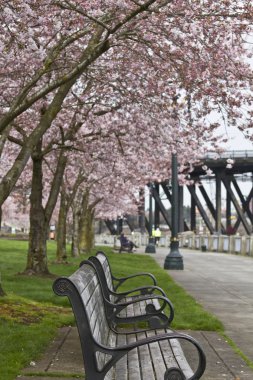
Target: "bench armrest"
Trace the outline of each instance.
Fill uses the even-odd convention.
[[[185,340],[189,342],[194,345],[197,351],[198,355],[198,364],[197,368],[192,376],[187,380],[195,380],[200,379],[204,372],[206,367],[206,357],[204,352],[202,348],[196,340],[192,337],[186,334],[176,332],[172,331],[167,333],[159,334],[154,336],[141,339],[132,343],[120,346],[113,348],[100,345],[100,350],[105,353],[112,356],[112,358],[105,366],[103,370],[105,373],[119,360],[130,351],[138,347],[150,344],[156,342],[167,340],[180,339]]]
[[[162,304],[159,309],[156,309],[153,304],[147,304],[146,309],[146,315],[148,319],[152,316],[159,316],[163,312],[167,305],[169,308],[169,315],[167,318],[166,316],[167,320],[166,326],[167,325],[172,322],[172,321],[174,317],[174,308],[170,300],[167,298],[163,296],[155,295],[147,295],[145,296],[139,297],[127,302],[118,303],[114,304],[109,301],[105,299],[104,300],[110,307],[111,310],[113,310],[110,316],[108,316],[110,320],[114,320],[122,310],[123,310],[130,305],[141,302],[142,301],[155,300],[162,301]],[[141,314],[138,316],[131,317],[131,322],[138,321],[143,321],[144,314]],[[130,317],[129,320],[130,322]]]
[[[151,286],[145,286],[136,288],[123,292],[114,292],[109,289],[110,294],[111,294],[117,298],[117,303],[125,297],[129,296],[133,293],[139,292],[138,293],[143,296],[148,295],[156,294],[155,291],[158,291],[162,296],[166,297],[166,293],[163,290],[163,289],[157,286],[149,285]]]
[[[153,283],[153,285],[157,286],[157,282],[155,276],[153,274],[146,272],[138,272],[140,273],[133,274],[125,277],[119,278],[116,277],[112,275],[113,281],[118,282],[115,285],[115,290],[117,290],[120,285],[121,285],[128,280],[139,276],[146,276],[152,279]]]

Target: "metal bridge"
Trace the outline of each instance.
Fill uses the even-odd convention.
[[[230,151],[219,154],[215,153],[208,153],[200,164],[194,167],[194,170],[189,174],[189,178],[194,183],[183,187],[179,185],[179,232],[190,230],[196,232],[196,217],[197,213],[201,216],[204,223],[210,233],[227,234],[236,233],[241,223],[246,234],[250,235],[252,233],[253,215],[252,205],[253,195],[253,151],[236,151]],[[170,203],[171,201],[170,182],[160,184],[160,186],[155,184],[150,186],[152,195],[155,200],[154,224],[159,226],[159,219],[160,213],[167,214],[160,196],[161,188]],[[183,194],[186,187],[188,189],[191,199],[191,219],[189,226],[183,218]],[[211,199],[207,186],[212,182],[215,184],[215,199]],[[248,182],[248,192],[245,196],[245,185],[244,181]],[[222,197],[222,187],[225,192],[225,203]],[[222,210],[225,215],[225,222],[222,218]],[[206,175],[206,167],[211,170]],[[232,217],[232,205],[234,209]],[[166,221],[169,225],[168,217]],[[229,163],[233,160],[232,164]]]
[[[211,234],[235,234],[242,225],[244,234],[251,235],[253,230],[253,150],[247,150],[243,151],[239,150],[220,153],[207,153],[203,159],[188,176],[192,183],[192,185],[178,186],[179,197],[178,208],[178,231],[196,231],[197,225],[197,218],[201,217],[206,228]],[[151,232],[152,225],[159,226],[161,214],[165,222],[171,230],[171,221],[164,203],[168,205],[172,200],[171,185],[170,181],[159,184],[155,183],[148,185],[150,190],[149,209],[149,217],[144,220],[144,210],[140,210],[139,223],[139,227],[142,232],[146,229]],[[190,195],[190,209],[191,213],[190,224],[185,220],[183,215],[184,197],[184,193],[187,189]],[[115,228],[115,222],[108,222],[107,226],[114,235],[117,232]],[[210,184],[215,187],[214,197],[210,197]],[[118,221],[118,233],[122,227],[122,221]],[[126,217],[126,222],[128,223],[131,230],[133,229]],[[244,185],[247,180],[247,186]],[[233,160],[232,164],[229,163]]]

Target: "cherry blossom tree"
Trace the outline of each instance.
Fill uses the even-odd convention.
[[[171,155],[171,150],[177,148],[182,161],[182,171],[186,165],[184,156],[188,151],[187,165],[203,155],[205,148],[205,139],[209,133],[205,131],[203,139],[200,129],[196,129],[194,134],[191,128],[181,128],[178,124],[177,135],[174,131],[177,120],[168,119],[168,112],[163,114],[164,124],[158,119],[161,115],[150,117],[150,114],[146,114],[144,109],[133,110],[126,119],[127,110],[125,108],[123,114],[120,109],[100,116],[99,121],[94,121],[91,115],[91,121],[86,123],[86,129],[97,128],[94,132],[97,137],[79,148],[75,145],[76,150],[83,151],[89,154],[82,153],[81,158],[74,159],[75,167],[80,161],[83,172],[83,182],[74,208],[82,225],[78,226],[79,234],[73,234],[78,237],[79,242],[74,244],[74,248],[78,246],[75,252],[90,249],[92,232],[91,224],[95,214],[107,218],[115,218],[126,213],[136,213],[139,205],[136,199],[136,195],[144,184],[154,180],[161,181],[167,179],[170,175],[169,171]],[[99,132],[101,122],[104,128]],[[213,130],[209,130],[210,139]],[[83,137],[77,140],[84,142]],[[192,146],[195,153],[191,152]]]
[[[128,200],[146,182],[159,180],[169,177],[170,153],[176,150],[183,164],[196,160],[196,153],[201,153],[201,143],[211,138],[211,131],[219,124],[220,120],[213,123],[210,119],[214,110],[224,120],[245,128],[251,125],[251,117],[248,105],[252,100],[252,94],[246,90],[252,83],[252,69],[246,59],[251,57],[244,37],[251,32],[252,6],[250,1],[225,0],[215,3],[208,1],[120,1],[90,2],[66,0],[62,1],[44,0],[38,3],[33,0],[25,0],[18,5],[14,0],[8,2],[1,0],[1,61],[3,66],[0,96],[0,129],[3,143],[7,139],[20,147],[15,157],[3,173],[0,185],[0,206],[7,199],[31,156],[36,164],[43,148],[41,144],[47,134],[54,129],[64,115],[64,110],[72,95],[83,103],[83,95],[87,99],[87,88],[93,109],[92,114],[80,116],[84,131],[79,133],[78,142],[82,141],[82,133],[101,135],[101,143],[91,144],[86,140],[93,157],[107,153],[115,164],[112,177],[108,176],[111,188],[124,190]],[[37,183],[37,195],[42,198],[42,185]],[[58,156],[65,160],[67,155],[59,152]],[[71,125],[71,116],[67,116],[66,124]],[[35,210],[38,215],[41,210],[41,203]],[[41,163],[36,173],[41,173]],[[56,202],[56,190],[52,204]],[[80,151],[84,147],[74,146]],[[52,214],[52,205],[48,214]],[[89,180],[87,186],[90,192]],[[89,160],[85,163],[89,167]]]
[[[104,55],[109,61],[113,60],[117,52],[129,52],[130,60],[138,51],[149,60],[156,61],[159,77],[154,78],[153,83],[159,78],[161,94],[163,90],[162,83],[182,81],[193,99],[199,100],[203,94],[220,99],[220,103],[240,106],[248,96],[239,89],[238,78],[242,81],[251,78],[247,64],[240,59],[245,53],[243,43],[245,34],[249,32],[252,12],[252,6],[250,1],[243,2],[232,0],[221,1],[215,5],[209,1],[204,2],[151,0],[139,2],[132,1],[104,2],[63,1],[45,0],[38,3],[33,0],[25,0],[18,5],[14,0],[8,2],[1,0],[1,43],[3,68],[2,81],[3,90],[0,126],[2,132],[11,122],[41,99],[46,103],[46,110],[41,106],[44,111],[38,127],[31,135],[18,160],[25,162],[31,153],[31,145],[35,146],[61,108],[62,102],[75,82],[85,70]],[[1,193],[9,192],[24,166],[20,164],[18,169],[11,171],[3,182]],[[238,107],[230,107],[229,117],[233,120],[238,119],[242,114]],[[55,100],[48,102],[48,95]]]
[[[40,99],[45,97],[59,87],[70,81],[75,81],[85,69],[115,44],[114,38],[124,41],[127,30],[131,28],[143,13],[146,18],[146,12],[156,11],[162,5],[155,1],[147,1],[142,4],[135,4],[131,2],[122,4],[107,2],[103,5],[99,2],[92,2],[88,5],[81,1],[64,1],[44,0],[39,3],[33,0],[25,0],[19,3],[14,0],[10,1],[1,0],[1,57],[3,65],[2,75],[3,79],[2,84],[4,92],[2,96],[0,130],[1,132],[19,115],[25,111]],[[157,5],[156,9],[149,9],[153,4]]]

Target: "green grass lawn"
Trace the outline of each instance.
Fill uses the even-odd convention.
[[[80,261],[89,257],[84,255],[78,258],[68,258],[68,264],[55,264],[55,253],[56,247],[55,242],[48,242],[48,256],[49,268],[52,275],[45,278],[23,275],[26,264],[27,242],[10,240],[0,240],[0,276],[3,288],[8,295],[0,298],[0,365],[1,371],[0,380],[14,380],[22,368],[28,365],[32,360],[36,360],[57,332],[57,328],[64,325],[74,324],[74,319],[67,298],[56,296],[52,290],[52,283],[57,276],[69,275],[78,268]],[[166,272],[160,268],[152,257],[145,255],[113,253],[109,247],[96,247],[93,253],[100,249],[105,251],[109,258],[114,275],[120,277],[141,271],[153,273],[157,279],[159,286],[163,288],[175,307],[175,317],[171,327],[177,329],[223,331],[223,326],[216,318],[205,311],[192,297],[185,293],[183,289],[176,285]],[[131,281],[131,287],[143,286],[142,279],[138,277]],[[127,284],[122,289],[128,289]]]

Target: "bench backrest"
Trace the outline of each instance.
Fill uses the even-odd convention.
[[[101,290],[101,286],[95,270],[91,263],[87,261],[73,274],[69,277],[61,277],[56,280],[53,285],[53,289],[56,294],[62,296],[66,296],[69,298],[75,317],[80,338],[86,375],[86,379],[100,379],[98,371],[102,370],[111,357],[101,351],[96,343],[113,347],[117,338],[108,325],[104,307],[104,302]],[[111,380],[110,372],[106,379]]]
[[[97,256],[93,256],[89,257],[89,261],[93,263],[96,268],[98,274],[102,285],[103,293],[104,297],[113,303],[117,302],[117,297],[110,293],[110,291],[115,292],[115,288],[113,282],[113,277],[108,259],[107,258],[104,253],[99,251],[96,255]]]
[[[96,253],[96,257],[99,261],[103,269],[105,276],[108,288],[112,291],[116,291],[115,290],[113,282],[113,277],[109,262],[106,256],[103,252],[99,251]],[[111,298],[112,302],[114,301]]]

